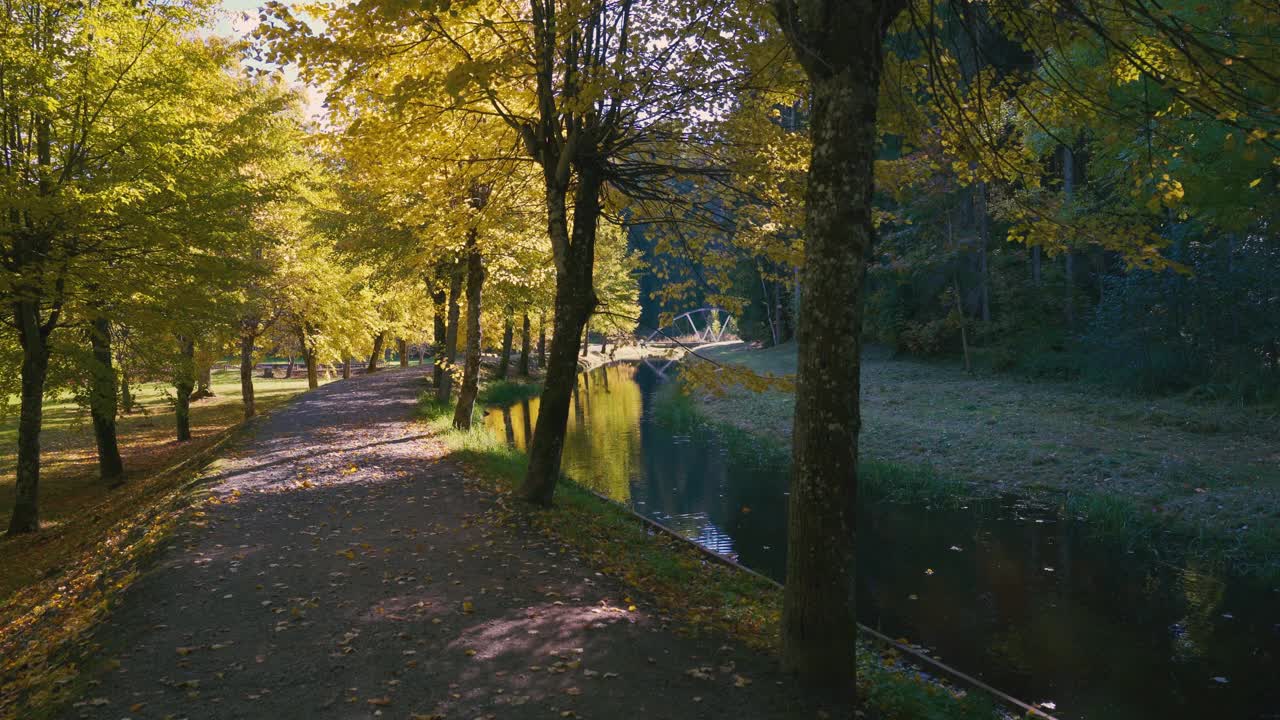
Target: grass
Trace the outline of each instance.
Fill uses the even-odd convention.
[[[491,380],[482,387],[477,398],[479,404],[487,406],[501,406],[510,405],[526,399],[538,396],[542,390],[541,382],[526,380]]]
[[[0,540],[0,718],[38,718],[65,699],[81,693],[82,662],[111,663],[97,656],[91,632],[138,576],[143,559],[166,540],[180,519],[190,513],[197,525],[203,513],[199,506],[219,500],[199,497],[197,466],[233,437],[241,424],[238,375],[217,373],[212,384],[217,396],[192,405],[193,442],[179,444],[172,440],[173,415],[159,386],[144,387],[139,394],[146,412],[122,418],[119,429],[128,475],[124,486],[109,490],[97,481],[94,438],[72,403],[56,400],[46,405],[47,431],[43,435],[46,465],[41,479],[43,529],[36,533]],[[281,380],[256,379],[258,408],[265,413],[306,388],[306,379]],[[13,478],[9,476],[0,509],[11,509]],[[9,474],[13,471],[12,451],[0,458]],[[13,417],[0,430],[13,435]]]
[[[1028,382],[1006,376],[972,375],[944,364],[896,360],[873,348],[864,357],[862,379],[863,428],[860,443],[866,492],[885,485],[892,499],[938,499],[951,494],[972,498],[1014,494],[1035,497],[1088,520],[1099,537],[1176,553],[1237,572],[1269,578],[1280,576],[1280,423],[1277,418],[1252,410],[1175,398],[1155,400],[1099,395],[1097,387],[1082,383]],[[672,412],[697,413],[779,445],[789,444],[794,399],[790,393],[737,391],[724,396],[696,392],[689,406]],[[795,347],[791,344],[764,350],[739,345],[711,348],[702,353],[717,362],[744,366],[758,373],[789,374],[795,369]]]
[[[539,531],[572,547],[598,569],[653,597],[662,611],[685,621],[694,629],[715,628],[761,650],[777,652],[782,605],[781,590],[764,578],[712,561],[685,541],[649,529],[624,508],[564,478],[558,483],[554,507],[533,514],[519,509],[513,495],[528,466],[525,454],[508,446],[478,423],[466,432],[451,428],[453,405],[440,403],[429,390],[420,395],[418,417],[440,438],[451,454],[497,493],[513,521],[532,522]],[[885,652],[868,644],[860,648],[857,684],[868,717],[887,720],[928,719],[990,720],[998,715],[988,698],[960,693],[921,675],[892,652]]]
[[[756,465],[771,467],[789,464],[791,449],[783,438],[773,437],[764,438],[739,426],[711,417],[694,398],[678,383],[671,383],[659,388],[652,410],[654,420],[676,433],[695,435],[713,434],[718,445],[725,447],[733,457],[753,457]],[[982,499],[974,496],[970,485],[956,479],[947,477],[928,467],[913,467],[873,460],[862,460],[859,464],[859,497],[873,501],[886,500],[896,502],[918,501],[966,503]]]

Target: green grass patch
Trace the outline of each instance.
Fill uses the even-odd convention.
[[[654,420],[673,432],[701,437],[711,437],[736,457],[750,457],[767,466],[781,467],[790,464],[791,448],[786,438],[761,436],[705,414],[689,394],[680,387],[677,381],[659,388],[652,410]],[[970,484],[944,475],[927,466],[912,466],[871,460],[862,460],[859,464],[859,496],[867,501],[922,502],[956,504],[980,501]]]
[[[501,406],[510,405],[540,395],[542,391],[542,386],[540,382],[512,380],[491,380],[483,385],[478,394],[477,402],[485,406]]]
[[[1129,497],[1100,492],[1087,492],[1067,495],[1062,510],[1087,522],[1091,539],[1141,553],[1164,562],[1196,568],[1200,572],[1230,573],[1269,584],[1280,581],[1280,532],[1273,526],[1247,526],[1230,531],[1206,522],[1181,521],[1173,526],[1165,516],[1164,507],[1138,503]]]
[[[998,713],[996,705],[989,697],[979,693],[959,693],[948,687],[919,677],[915,669],[904,664],[893,649],[879,650],[866,646],[858,657],[858,691],[862,702],[875,710],[875,716],[881,720],[989,720],[995,717],[1008,717],[1003,713]]]

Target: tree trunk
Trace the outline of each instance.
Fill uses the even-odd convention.
[[[453,419],[453,427],[462,430],[470,430],[475,402],[477,396],[481,353],[481,310],[482,290],[485,274],[482,255],[477,246],[476,229],[470,229],[467,242],[467,258],[466,319],[467,325],[466,352],[463,378]]]
[[[244,419],[248,420],[254,416],[256,412],[253,378],[253,360],[254,340],[258,324],[257,320],[247,320],[242,322],[242,326],[240,342],[240,379]]]
[[[446,342],[447,328],[446,318],[448,294],[445,288],[441,287],[432,293],[432,298],[434,306],[433,319],[433,368],[432,373],[433,387],[439,388],[444,369],[439,361],[444,352]]]
[[[586,357],[589,353],[589,345],[590,325],[588,321],[583,330],[582,334],[581,353],[582,357]]]
[[[90,339],[92,362],[90,373],[90,410],[97,448],[100,477],[110,485],[114,486],[122,483],[124,470],[118,444],[116,421],[117,411],[117,388],[115,370],[112,363],[110,324],[105,316],[99,315],[91,321],[88,334]]]
[[[175,409],[176,437],[179,442],[185,442],[191,440],[190,415],[190,399],[194,388],[195,380],[194,353],[195,355],[194,340],[180,336],[178,339],[180,347],[180,353],[176,363],[174,382],[176,397]]]
[[[978,183],[975,196],[978,227],[981,317],[984,323],[989,323],[991,319],[990,296],[990,279],[988,255],[988,250],[990,242],[990,221],[988,211],[987,192],[986,183]]]
[[[437,388],[437,400],[442,403],[446,403],[450,400],[453,381],[452,366],[453,360],[457,353],[458,324],[460,315],[459,300],[462,287],[464,265],[458,262],[453,269],[450,278],[450,284],[448,296],[448,310],[444,351],[441,357],[436,358],[436,364],[443,369]]]
[[[557,194],[551,182],[547,182],[548,233],[563,250],[556,264],[556,287],[551,347],[533,440],[529,446],[527,472],[519,493],[521,497],[536,504],[547,506],[551,504],[560,472],[561,458],[568,418],[571,394],[576,384],[578,346],[587,322],[599,302],[592,283],[597,220],[600,212],[599,197],[601,182],[598,168],[580,167],[574,202],[572,238],[568,235],[564,193]]]
[[[296,357],[292,352],[289,356],[288,364],[286,370],[286,379],[292,379],[294,374],[295,368]]]
[[[21,393],[17,445],[17,461],[14,505],[8,530],[9,535],[37,531],[39,527],[38,494],[41,458],[40,437],[43,408],[43,393],[48,371],[49,349],[47,332],[41,326],[39,316],[40,308],[38,300],[25,299],[15,302],[15,312],[23,354],[21,373]]]
[[[873,243],[872,201],[877,108],[885,29],[902,7],[897,0],[779,0],[774,4],[781,26],[810,81],[812,97],[811,127],[812,149],[807,180],[805,226],[804,296],[797,320],[798,350],[792,472],[788,508],[788,548],[782,631],[784,666],[804,679],[848,695],[855,694],[856,625],[854,579],[861,336],[867,259]]]
[[[518,363],[518,374],[523,377],[528,377],[530,368],[529,361],[530,357],[531,339],[530,335],[531,327],[529,315],[526,311],[522,316],[522,329],[520,355]]]
[[[514,335],[514,318],[509,307],[504,322],[504,327],[502,343],[498,366],[496,370],[496,378],[504,380],[507,378],[511,358]]]
[[[306,373],[309,389],[314,389],[318,388],[318,369],[316,359],[315,347],[308,339],[305,332],[299,332],[299,338],[300,346],[302,350],[303,358],[306,365]]]
[[[1065,257],[1064,317],[1068,330],[1075,326],[1074,270],[1074,256],[1071,246],[1067,246]],[[1075,168],[1074,155],[1069,147],[1062,147],[1064,205],[1069,209],[1073,201]]]
[[[196,355],[196,388],[192,397],[193,401],[215,396],[212,390],[212,366],[214,358],[212,351],[198,351]]]
[[[120,370],[120,411],[124,414],[130,414],[134,411],[135,400],[131,388],[130,376],[127,367],[122,366]]]
[[[373,348],[367,367],[367,372],[371,373],[378,370],[378,363],[382,356],[384,343],[386,338],[386,332],[382,331],[375,337]]]
[[[400,338],[398,342],[399,363],[401,368],[407,368],[409,365],[408,347],[406,339]]]
[[[352,359],[348,357],[344,359],[342,373],[342,378],[345,380],[349,380],[351,377],[352,365]]]
[[[956,253],[956,265],[953,269],[953,288],[955,299],[955,308],[960,329],[964,365],[966,373],[971,372],[971,361],[967,333],[967,320],[964,309],[963,296],[959,280],[959,245],[954,236],[954,228],[950,208],[946,213],[946,231],[948,248]]]
[[[545,314],[541,314],[539,321],[539,337],[537,347],[538,367],[545,370],[546,364],[546,352],[547,348],[546,331]]]

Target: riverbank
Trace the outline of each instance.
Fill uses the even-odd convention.
[[[708,559],[704,553],[686,541],[655,532],[626,509],[570,481],[560,481],[555,507],[532,514],[509,507],[510,520],[531,523],[545,536],[562,543],[610,577],[622,579],[636,596],[648,596],[659,612],[683,626],[679,633],[722,635],[770,656],[776,656],[782,595],[775,585],[762,577]],[[918,670],[894,649],[867,643],[860,652],[858,684],[861,703],[858,717],[875,718],[970,719],[1002,717],[985,695],[960,691]],[[522,479],[527,459],[480,424],[468,432],[450,428],[452,408],[438,404],[428,391],[419,400],[419,417],[444,444],[450,455],[499,497],[509,497]],[[505,397],[506,392],[489,390],[489,398]]]
[[[989,497],[1013,493],[1033,497],[1087,517],[1101,532],[1138,540],[1172,541],[1186,552],[1243,572],[1270,577],[1280,575],[1280,418],[1263,412],[1170,398],[1156,400],[1103,395],[1095,388],[1079,384],[1028,382],[1002,376],[974,375],[943,365],[893,359],[872,348],[863,360],[863,458],[899,473],[923,490]],[[693,406],[702,414],[785,448],[789,444],[794,399],[783,391],[710,393],[692,389]],[[744,367],[761,374],[787,375],[795,372],[794,344],[762,350],[740,344],[704,349],[698,354],[717,363]]]

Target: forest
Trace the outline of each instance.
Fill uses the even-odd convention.
[[[1280,576],[1280,242],[1280,5],[1273,0],[317,0],[6,0],[0,8],[1,433],[0,717],[598,717],[624,706],[639,716],[682,718],[1271,717],[1280,652],[1274,585]]]

